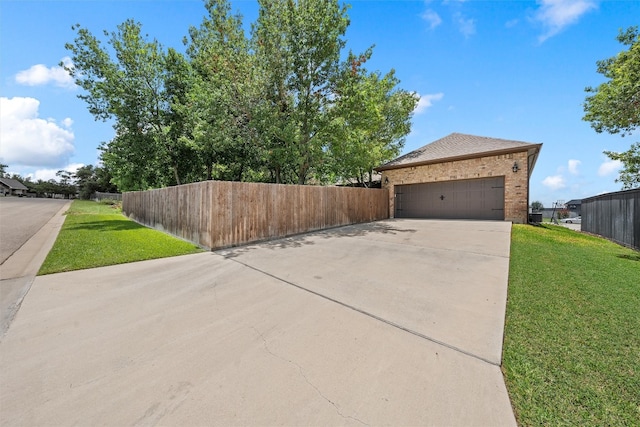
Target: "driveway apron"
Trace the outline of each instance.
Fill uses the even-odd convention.
[[[0,424],[27,424],[310,425],[516,425],[499,366],[506,301],[510,232],[509,222],[389,220],[341,228],[216,252],[38,277],[0,346]]]

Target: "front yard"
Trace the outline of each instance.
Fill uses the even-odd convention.
[[[66,219],[54,245],[40,269],[39,275],[119,264],[130,262],[182,255],[202,251],[196,245],[173,237],[159,231],[150,229],[132,221],[125,217],[117,205],[102,204],[93,201],[75,200],[66,214]]]
[[[558,226],[546,225],[538,226],[513,225],[508,299],[503,356],[503,371],[518,422],[522,426],[547,425],[640,425],[640,253],[607,241]]]

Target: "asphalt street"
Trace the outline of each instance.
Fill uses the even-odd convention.
[[[15,197],[0,197],[0,265],[2,264],[52,218],[68,201],[59,199],[25,198]]]

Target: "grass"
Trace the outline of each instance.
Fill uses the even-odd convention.
[[[531,226],[513,225],[503,361],[503,371],[518,423],[522,426],[559,425],[640,425],[640,253],[605,240],[553,225]]]
[[[42,275],[132,262],[194,253],[202,251],[197,246],[155,230],[149,229],[130,220],[122,214],[119,205],[89,201],[75,200],[66,214],[66,219],[54,245],[37,274]]]

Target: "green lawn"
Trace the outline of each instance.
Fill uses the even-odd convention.
[[[66,214],[65,222],[52,249],[49,253],[38,274],[41,275],[159,258],[195,253],[202,250],[195,245],[170,236],[164,233],[144,227],[130,220],[123,215],[117,205],[103,204],[91,201],[75,200]]]
[[[580,426],[640,425],[640,253],[604,240],[554,225],[533,226],[513,225],[509,285],[503,360],[503,371],[519,426],[557,425]]]

